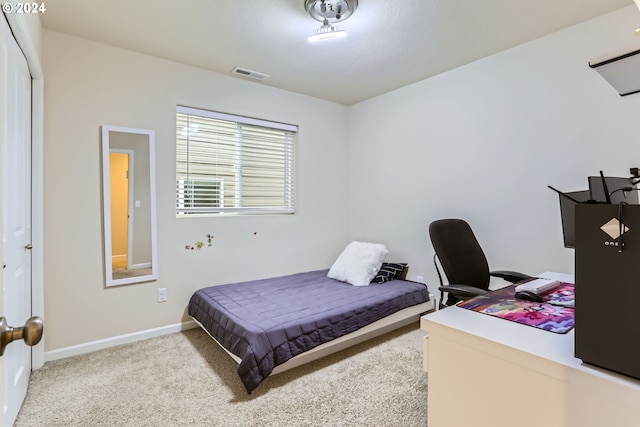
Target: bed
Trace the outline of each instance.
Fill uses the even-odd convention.
[[[272,278],[203,288],[193,293],[188,306],[188,313],[238,364],[238,374],[249,394],[267,377],[371,338],[417,320],[421,314],[434,308],[425,284],[394,278],[383,283],[372,283],[367,286],[357,286],[328,277],[329,270],[319,270]]]

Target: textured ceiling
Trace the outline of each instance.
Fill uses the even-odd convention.
[[[271,75],[263,84],[349,105],[415,82],[634,3],[630,0],[360,0],[358,8],[352,16],[340,25],[350,33],[347,38],[312,44],[305,37],[321,25],[306,13],[303,0],[56,0],[46,3],[47,9],[41,16],[43,27],[49,29],[229,75],[235,66]]]

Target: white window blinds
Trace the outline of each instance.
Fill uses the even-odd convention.
[[[224,213],[294,213],[294,138],[298,126],[178,106],[176,112],[176,211],[178,215]]]

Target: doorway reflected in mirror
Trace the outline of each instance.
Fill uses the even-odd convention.
[[[105,276],[106,286],[114,286],[156,280],[157,276],[155,209],[155,183],[154,132],[149,130],[107,126],[102,126],[103,158],[103,202],[105,262]]]

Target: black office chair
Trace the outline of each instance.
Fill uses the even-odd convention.
[[[447,293],[446,303],[440,303],[440,308],[456,304],[457,302],[487,293],[491,276],[501,278],[511,283],[515,283],[533,277],[525,274],[511,271],[490,271],[486,257],[471,228],[468,223],[460,219],[441,219],[431,223],[429,227],[429,234],[435,253],[433,259],[440,282],[439,291]],[[438,265],[438,259],[448,281],[448,285],[444,284]]]

